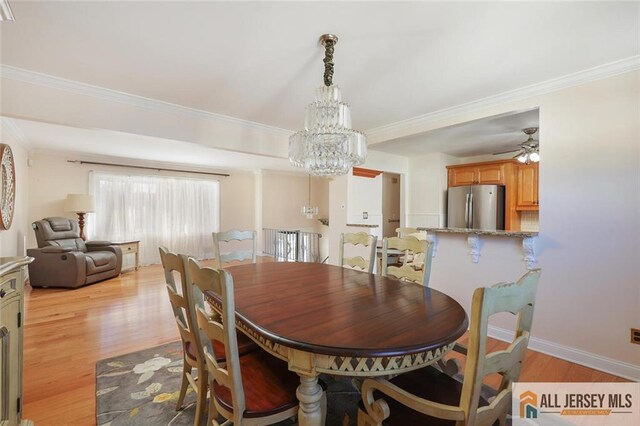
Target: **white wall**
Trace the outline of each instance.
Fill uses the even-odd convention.
[[[347,213],[348,175],[333,178],[329,183],[329,219],[330,223],[329,228],[329,263],[336,265],[338,262],[339,242],[340,234],[346,232],[350,232],[346,226],[347,222]],[[358,228],[360,232],[365,228]]]
[[[9,145],[13,154],[16,174],[15,179],[15,200],[14,215],[12,223],[9,229],[0,231],[0,256],[7,257],[21,255],[25,255],[24,237],[32,233],[28,213],[29,170],[27,163],[27,149],[22,142],[17,139],[9,128],[0,120],[0,143]]]
[[[337,265],[339,237],[341,233],[354,232],[367,232],[381,237],[382,227],[377,228],[347,227],[346,224],[350,223],[348,215],[349,181],[352,176],[347,175],[334,178],[330,181],[329,188],[329,204],[330,218],[329,241],[329,262]],[[375,151],[369,150],[366,163],[361,167],[398,174],[401,180],[401,209],[400,213],[402,221],[406,211],[407,197],[406,177],[408,170],[408,158],[396,155]],[[362,218],[356,223],[363,223]],[[402,222],[400,226],[405,226]]]
[[[470,113],[431,124],[435,128],[534,106],[540,106],[540,212],[539,263],[542,268],[533,332],[535,339],[531,346],[580,362],[640,379],[640,346],[629,343],[630,328],[640,326],[640,146],[640,71],[634,71],[532,98]],[[525,271],[519,240],[493,238],[486,240],[479,264],[474,264],[468,259],[465,239],[458,236],[441,236],[431,280],[433,287],[443,290],[468,307],[473,288],[516,278]],[[412,186],[409,197],[417,197],[421,194]]]
[[[329,179],[318,177],[311,177],[311,205],[318,208],[318,214],[310,219],[301,213],[301,208],[309,203],[309,175],[268,171],[264,171],[262,175],[262,223],[264,228],[291,229],[300,229],[322,234],[319,243],[321,260],[328,256],[329,236],[329,229],[320,223],[318,219],[323,218],[329,218],[329,196],[328,191]]]
[[[308,229],[316,232],[321,228],[317,218],[328,217],[328,200],[325,186],[328,186],[328,182],[325,178],[312,177],[311,182],[311,204],[319,208],[319,214],[310,219],[301,213],[301,208],[309,203],[309,181],[308,175],[287,173],[281,173],[268,171],[263,174],[263,226],[267,228],[292,229]]]
[[[382,226],[382,201],[383,175],[380,174],[374,178],[355,176],[348,174],[348,186],[347,197],[348,201],[347,208],[347,219],[349,224],[361,224],[376,225],[381,228]],[[366,213],[367,219],[363,213]]]
[[[446,165],[457,164],[461,161],[455,157],[440,153],[434,153],[410,158],[409,163],[408,205],[407,226],[414,227],[443,227],[446,222],[446,191],[448,186]]]

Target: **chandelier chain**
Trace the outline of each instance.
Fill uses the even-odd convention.
[[[325,49],[325,57],[323,61],[325,65],[324,78],[324,82],[325,86],[331,86],[334,72],[334,65],[333,58],[335,42],[334,40],[329,39],[324,41]]]

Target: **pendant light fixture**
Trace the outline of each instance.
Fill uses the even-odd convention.
[[[352,167],[364,163],[367,153],[366,135],[351,128],[350,106],[342,101],[339,88],[333,84],[334,64],[333,59],[334,47],[338,40],[337,36],[330,34],[325,34],[320,37],[321,44],[325,47],[324,69],[324,86],[319,87],[316,91],[316,100],[307,106],[304,129],[292,135],[289,139],[289,158],[292,164],[305,169],[310,175],[321,176],[335,176],[347,174]]]
[[[311,175],[309,175],[308,178],[308,203],[307,205],[302,207],[302,214],[306,215],[307,219],[312,219],[314,215],[318,215],[318,207],[316,206],[312,206],[311,203]]]
[[[15,20],[10,6],[8,0],[0,0],[0,21],[13,21]]]

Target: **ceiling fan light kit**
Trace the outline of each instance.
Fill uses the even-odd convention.
[[[324,69],[324,86],[319,87],[316,91],[316,100],[307,106],[304,129],[289,137],[289,160],[295,166],[304,168],[307,173],[317,176],[337,176],[347,174],[352,167],[365,163],[367,152],[366,136],[362,133],[351,128],[350,106],[342,101],[340,89],[332,83],[334,71],[333,52],[339,37],[332,34],[325,34],[320,37],[321,44],[325,47]]]
[[[518,149],[494,153],[494,155],[498,155],[513,152],[518,152],[512,159],[517,159],[518,162],[525,164],[529,164],[532,162],[536,163],[540,161],[539,148],[539,142],[533,139],[533,134],[538,131],[538,127],[524,128],[522,130],[528,137],[528,139],[520,144]]]

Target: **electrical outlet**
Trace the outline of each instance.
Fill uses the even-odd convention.
[[[640,329],[632,328],[631,327],[631,331],[630,342],[636,344],[640,344]]]
[[[363,212],[363,219],[368,219],[368,212]]]

